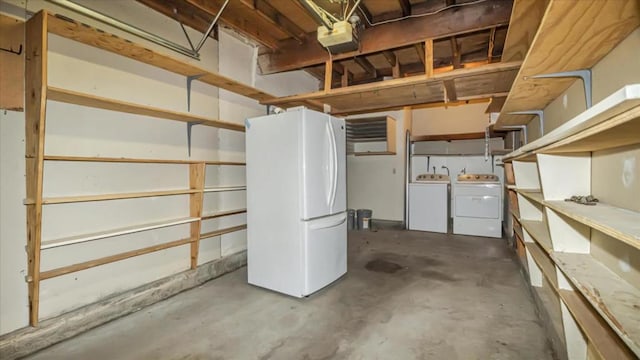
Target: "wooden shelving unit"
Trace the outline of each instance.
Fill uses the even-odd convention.
[[[147,116],[156,119],[176,121],[244,132],[244,126],[226,121],[107,98],[49,86],[47,82],[48,52],[48,35],[52,33],[91,46],[118,54],[168,71],[186,76],[200,75],[198,81],[224,89],[261,101],[275,99],[271,95],[216,73],[210,72],[150,50],[140,45],[85,24],[41,10],[26,22],[25,53],[36,55],[26,57],[26,131],[25,135],[26,179],[27,236],[29,304],[31,326],[38,326],[39,317],[40,281],[178,246],[190,245],[190,268],[197,268],[200,240],[246,229],[246,225],[239,225],[202,233],[202,222],[209,220],[246,213],[246,209],[225,210],[203,215],[204,193],[236,191],[246,191],[245,185],[229,186],[205,186],[205,175],[207,166],[245,166],[244,162],[209,160],[187,160],[124,158],[45,154],[46,104],[48,100],[111,111]],[[111,163],[136,164],[166,164],[183,165],[190,177],[184,188],[165,190],[153,190],[124,193],[84,194],[49,197],[43,197],[44,162]],[[168,219],[42,241],[42,207],[48,205],[128,199],[154,198],[161,196],[189,196],[189,213],[178,219]],[[188,237],[43,271],[40,268],[40,259],[49,249],[72,246],[83,243],[102,240],[124,235],[189,224]],[[312,102],[299,102],[300,105],[319,107]]]
[[[524,233],[524,244],[528,255],[527,272],[533,287],[541,286],[539,277],[543,276],[558,289],[555,295],[560,302],[562,310],[558,320],[562,322],[567,357],[579,359],[594,356],[606,359],[634,359],[640,355],[640,285],[637,281],[640,271],[637,265],[640,258],[640,208],[621,207],[614,203],[599,202],[595,205],[584,205],[564,200],[574,195],[598,195],[597,191],[605,191],[601,181],[596,189],[593,178],[597,176],[596,159],[601,153],[612,154],[640,148],[640,136],[637,130],[640,125],[640,84],[626,86],[584,112],[554,131],[505,157],[515,188],[508,191],[517,194],[517,201],[510,201],[517,207]],[[627,189],[628,196],[637,196],[636,192]],[[556,313],[555,309],[544,309],[549,314]],[[627,131],[636,131],[630,136]]]
[[[640,355],[640,229],[640,206],[630,204],[625,198],[637,196],[637,191],[619,184],[620,189],[611,191],[615,179],[607,180],[602,157],[631,156],[638,160],[637,152],[640,142],[640,84],[628,84],[543,136],[508,154],[504,159],[509,203],[518,245],[523,246],[526,259],[523,265],[538,301],[543,320],[548,321],[560,339],[551,340],[560,358],[577,359],[637,359]],[[575,77],[539,78],[535,76],[590,69],[640,25],[640,3],[632,0],[587,2],[572,2],[549,0],[518,74],[508,95],[495,126],[526,125],[533,119],[532,115],[510,114],[519,111],[543,110],[573,84]],[[605,197],[596,205],[590,206],[564,201],[573,195],[590,195]],[[512,20],[511,28],[522,25],[533,30],[534,17],[520,15]],[[527,14],[530,2],[515,2],[513,14]],[[506,61],[519,58],[508,55],[505,46]],[[518,254],[521,259],[523,250],[518,248]]]
[[[572,1],[550,0],[530,47],[508,95],[496,124],[497,130],[506,125],[526,125],[532,120],[532,115],[516,115],[508,113],[519,111],[542,110],[573,84],[576,78],[532,78],[536,75],[572,71],[591,68],[629,34],[640,25],[640,4],[635,0],[607,1]],[[525,0],[520,4],[516,3],[514,11],[529,6]],[[512,24],[509,28],[514,28],[521,23]]]

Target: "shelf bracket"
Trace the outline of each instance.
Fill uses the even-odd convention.
[[[528,138],[527,129],[526,125],[512,125],[508,126],[503,126],[500,128],[509,129],[513,129],[522,131],[524,139],[524,144],[522,145],[526,145],[528,142]]]
[[[544,134],[544,114],[543,110],[527,110],[523,111],[510,112],[507,114],[514,115],[534,115],[538,116],[539,120],[539,126],[540,136],[541,138]]]
[[[188,122],[187,125],[187,133],[188,153],[189,158],[191,155],[191,143],[192,127],[195,125],[201,124],[203,122]]]
[[[528,78],[534,79],[545,78],[557,78],[576,77],[582,79],[584,88],[586,105],[587,109],[592,107],[592,75],[590,69],[583,69],[580,70],[561,72],[529,76]]]
[[[188,76],[186,77],[187,95],[187,111],[190,111],[191,90],[193,80],[196,80],[205,75],[206,74],[196,74],[198,75],[194,75]]]

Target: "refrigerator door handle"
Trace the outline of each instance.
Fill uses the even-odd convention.
[[[332,187],[330,207],[333,208],[337,191],[338,173],[338,168],[337,170],[338,163],[337,144],[335,132],[333,127],[333,123],[330,117],[328,122],[330,131],[330,136],[332,148],[333,157],[332,158],[333,162],[332,171]]]
[[[338,226],[342,224],[346,221],[346,213],[344,213],[337,217],[331,216],[330,218],[326,219],[318,220],[314,220],[312,224],[308,227],[313,230],[321,229],[330,228]]]
[[[329,174],[326,176],[329,176],[329,186],[327,196],[327,204],[330,210],[332,205],[333,189],[333,185],[334,183],[333,178],[333,174],[335,165],[333,161],[334,157],[333,156],[333,141],[331,125],[329,120],[326,127],[327,133],[327,138],[329,145],[330,150],[329,153]]]

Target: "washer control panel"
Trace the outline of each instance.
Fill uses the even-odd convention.
[[[435,182],[433,181],[447,182],[450,180],[449,176],[441,174],[438,174],[428,173],[426,174],[421,174],[416,177],[416,182]]]
[[[459,174],[456,181],[461,182],[499,182],[499,179],[497,175],[493,174]]]

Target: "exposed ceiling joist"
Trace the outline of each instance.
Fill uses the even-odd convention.
[[[266,20],[255,11],[249,12],[245,11],[247,6],[236,0],[229,3],[220,19],[220,22],[239,32],[257,41],[264,46],[273,49],[277,48],[279,39],[271,33],[262,31],[261,28],[270,22]],[[220,0],[184,0],[189,4],[196,7],[205,12],[211,15],[215,15],[221,7],[224,1]],[[292,39],[295,43],[299,45],[298,40]]]
[[[375,78],[377,77],[377,73],[376,68],[372,65],[370,61],[369,61],[364,57],[356,57],[354,60],[370,77]]]
[[[359,51],[332,55],[334,60],[345,59],[410,45],[422,41],[427,38],[440,38],[498,26],[508,24],[511,13],[512,1],[506,0],[487,0],[485,2],[459,7],[428,16],[412,18],[371,27],[362,31]],[[315,33],[309,33],[302,45],[296,39],[288,39],[278,43],[278,50],[271,53],[264,53],[259,56],[259,64],[262,74],[268,74],[322,64],[327,60],[328,55],[325,49],[317,42]],[[207,3],[207,0],[186,0],[190,2]]]
[[[390,51],[385,51],[384,50],[383,55],[391,67],[392,67],[396,66],[398,59],[397,61],[397,57],[394,52],[389,50]]]
[[[450,40],[451,44],[452,56],[452,62],[454,69],[462,68],[461,67],[461,52],[459,46],[459,45],[455,36],[452,36]]]
[[[293,22],[282,14],[265,0],[241,0],[241,3],[252,9],[259,15],[271,23],[281,28],[289,35],[300,42],[304,41],[306,37],[306,33]]]
[[[402,11],[402,17],[405,17],[411,15],[411,4],[409,0],[398,0]]]

